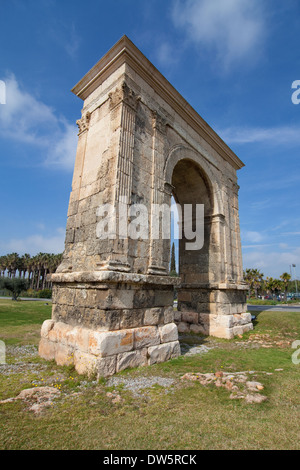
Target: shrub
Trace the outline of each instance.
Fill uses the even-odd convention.
[[[40,290],[37,294],[37,297],[40,298],[44,298],[51,299],[52,297],[52,290],[50,289],[42,289],[44,290]]]
[[[21,292],[28,288],[28,282],[26,279],[18,278],[1,278],[0,281],[0,287],[6,289],[11,292],[12,296],[12,300],[17,300]]]

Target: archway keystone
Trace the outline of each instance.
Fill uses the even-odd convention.
[[[246,312],[246,286],[243,276],[239,228],[237,171],[243,163],[125,35],[83,78],[72,90],[83,102],[82,117],[78,121],[78,142],[68,214],[64,252],[61,265],[52,276],[53,290],[52,318],[43,323],[39,352],[45,359],[55,359],[58,364],[74,363],[78,373],[96,372],[100,376],[108,376],[126,368],[162,362],[180,355],[178,331],[197,331],[229,339],[252,328],[251,317]],[[203,206],[204,241],[202,248],[192,251],[186,248],[185,239],[180,240],[180,278],[169,277],[170,238],[164,235],[164,210],[170,207],[172,194],[184,212],[186,204]],[[178,287],[178,311],[173,310],[173,287]],[[195,227],[197,221],[192,214],[184,223]]]

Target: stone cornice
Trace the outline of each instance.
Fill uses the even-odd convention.
[[[220,155],[237,170],[245,165],[206,122],[201,117],[170,83],[142,53],[131,41],[127,36],[123,36],[87,74],[73,87],[72,91],[75,95],[84,100],[112,74],[112,73],[125,64],[129,65],[147,84],[151,86],[156,93],[178,113],[186,122],[192,128]]]

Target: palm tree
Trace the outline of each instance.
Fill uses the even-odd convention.
[[[41,278],[43,268],[44,258],[44,253],[39,252],[34,258],[35,260],[35,271],[36,276],[35,281],[35,289],[39,291]]]
[[[262,273],[257,269],[247,269],[244,273],[244,277],[245,281],[249,284],[249,298],[252,290],[254,290],[256,299],[258,296],[258,290],[262,287],[263,279],[264,274]]]
[[[27,253],[25,253],[25,254],[21,256],[20,261],[20,277],[22,272],[23,272],[23,278],[25,278],[28,270],[29,261],[31,258],[31,256]]]
[[[7,268],[7,257],[8,256],[4,255],[0,257],[0,277],[5,276],[5,272]]]
[[[287,301],[287,296],[288,286],[291,279],[291,275],[286,272],[284,272],[280,277],[283,283],[284,287],[284,300]]]
[[[280,280],[272,278],[273,277],[268,277],[266,281],[266,286],[267,290],[272,292],[272,294],[273,300],[277,290],[277,292],[280,291],[282,288],[282,283]]]
[[[17,269],[18,269],[19,265],[19,255],[16,253],[12,253],[7,255],[7,268],[9,273],[9,277],[15,277]]]
[[[42,289],[45,289],[45,286],[47,274],[49,267],[50,261],[53,254],[51,254],[43,253],[42,258],[42,265],[43,269],[42,278]]]

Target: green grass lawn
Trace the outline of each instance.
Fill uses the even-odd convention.
[[[299,392],[300,366],[292,362],[292,342],[300,338],[300,315],[296,313],[270,312],[266,311],[257,313],[253,331],[233,340],[220,340],[216,338],[191,335],[181,338],[181,343],[207,346],[207,352],[190,356],[186,355],[159,365],[123,371],[116,376],[125,383],[112,387],[107,380],[101,379],[98,383],[95,379],[77,375],[72,368],[60,367],[53,363],[42,360],[36,353],[42,321],[51,316],[51,306],[41,302],[0,300],[0,338],[6,345],[6,365],[1,365],[0,400],[17,396],[23,389],[44,385],[53,386],[60,390],[60,395],[50,406],[37,415],[28,410],[28,403],[20,400],[0,405],[1,420],[0,431],[0,449],[87,449],[124,450],[143,449],[147,450],[250,449],[299,449],[300,396]],[[215,372],[220,370],[229,372],[254,371],[252,377],[264,385],[263,393],[268,399],[261,404],[249,404],[242,400],[230,400],[230,391],[210,385],[205,386],[200,383],[180,380],[186,372]],[[173,379],[172,385],[167,387],[156,385],[144,390],[137,396],[125,387],[127,380],[154,377]],[[121,402],[114,403],[108,393],[115,391],[121,398]]]

